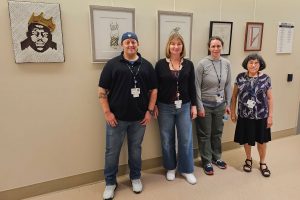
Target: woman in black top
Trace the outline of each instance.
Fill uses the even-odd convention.
[[[155,69],[158,80],[158,99],[154,114],[158,119],[160,131],[164,168],[167,170],[166,178],[170,181],[175,179],[176,168],[179,173],[186,178],[187,182],[191,184],[196,184],[197,181],[193,173],[194,171],[193,163],[192,120],[197,117],[196,102],[195,83],[194,67],[192,62],[184,58],[185,54],[184,42],[182,36],[177,32],[170,35],[166,47],[166,58],[159,60],[156,64]],[[175,127],[177,131],[178,149],[178,156],[176,156],[175,131]]]

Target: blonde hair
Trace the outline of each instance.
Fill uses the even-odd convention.
[[[171,54],[170,53],[170,45],[171,41],[175,39],[179,39],[181,42],[183,46],[182,48],[182,52],[180,53],[180,57],[183,58],[185,57],[186,53],[184,41],[182,36],[177,32],[173,33],[170,35],[166,45],[165,52],[166,57],[169,58],[170,58]]]

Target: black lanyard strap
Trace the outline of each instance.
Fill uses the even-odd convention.
[[[179,100],[180,93],[179,90],[179,78],[182,67],[181,63],[180,62],[179,69],[180,70],[175,70],[173,64],[171,60],[170,61],[172,70],[174,75],[176,79],[176,99]]]
[[[138,68],[134,74],[134,65],[130,65],[126,64],[128,67],[133,76],[134,85],[135,89],[137,84],[137,79],[136,78],[139,73],[139,72],[141,65],[141,63],[138,67]]]
[[[218,88],[219,90],[221,86],[222,72],[222,62],[220,59],[220,75],[218,75],[216,68],[213,62],[214,61],[211,61],[215,72],[218,80]]]

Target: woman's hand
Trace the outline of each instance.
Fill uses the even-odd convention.
[[[199,110],[198,111],[197,115],[200,117],[205,117],[205,110],[206,109],[202,108]]]
[[[191,118],[192,120],[196,118],[197,116],[197,110],[196,106],[192,106],[191,109]]]
[[[226,114],[230,115],[231,113],[230,107],[226,106],[225,111]]]
[[[232,122],[236,123],[237,119],[237,116],[235,112],[231,112],[230,116],[232,121]]]
[[[272,116],[269,116],[267,119],[267,128],[271,128],[272,124],[273,126],[273,121]]]

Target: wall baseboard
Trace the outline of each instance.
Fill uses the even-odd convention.
[[[103,169],[99,170],[82,174],[72,176],[40,183],[18,188],[0,192],[0,199],[11,200],[19,200],[48,193],[75,187],[99,181],[104,180]],[[155,158],[144,160],[143,159],[142,170],[145,170],[153,168],[162,166],[162,159],[163,158],[159,157]],[[297,134],[297,128],[289,129],[272,133],[272,139],[276,139],[293,135]],[[240,145],[233,142],[224,142],[222,146],[223,151],[234,149],[240,147]],[[119,168],[118,176],[122,176],[128,173],[128,165],[126,164],[124,165],[120,165]],[[198,149],[194,149],[194,159],[199,157]]]

